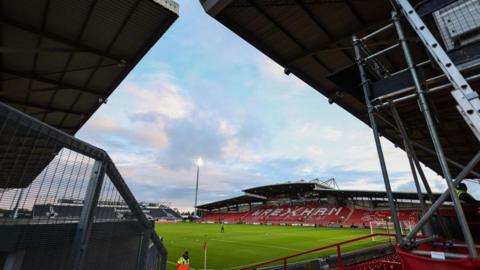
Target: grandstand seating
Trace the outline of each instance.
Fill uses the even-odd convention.
[[[350,209],[348,208],[336,205],[330,206],[332,205],[317,206],[311,205],[306,209],[314,210],[307,217],[304,223],[312,224],[316,224],[324,226],[327,226],[331,224],[342,224],[345,220],[350,212]]]
[[[370,222],[377,221],[383,221],[387,219],[387,218],[391,216],[390,211],[386,210],[371,210],[355,209],[350,217],[344,223],[345,225],[350,226],[359,226],[368,227]],[[410,226],[418,222],[418,211],[410,210],[401,210],[399,213],[399,218],[405,225]]]
[[[201,218],[201,222],[219,222],[223,221],[227,223],[276,224],[303,224],[327,226],[336,225],[364,227],[368,227],[370,222],[375,221],[383,221],[390,216],[389,210],[374,210],[352,209],[344,206],[334,205],[319,205],[311,204],[304,206],[292,206],[288,205],[278,206],[265,206],[245,212],[233,213],[210,213]],[[399,214],[400,219],[406,226],[410,226],[414,224],[418,221],[418,212],[413,210],[401,210]]]
[[[372,260],[362,263],[353,265],[346,267],[343,268],[346,270],[401,270],[402,266],[400,261],[400,257],[396,254],[392,254],[390,255],[389,255]]]
[[[202,221],[207,222],[212,222],[216,223],[220,222],[231,223],[238,223],[242,222],[243,216],[247,213],[245,212],[239,212],[237,213],[211,213],[207,215],[202,218]]]

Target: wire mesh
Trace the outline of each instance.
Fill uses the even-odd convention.
[[[0,103],[0,240],[0,255],[17,257],[21,255],[22,261],[20,269],[67,269],[74,254],[74,237],[85,232],[76,227],[89,216],[85,214],[93,193],[90,187],[98,174],[95,164],[101,161],[109,168],[101,183],[98,199],[93,201],[91,225],[88,230],[84,263],[84,269],[135,269],[141,261],[148,262],[155,267],[150,269],[162,269],[159,263],[159,258],[167,253],[156,234],[144,234],[152,230],[153,226],[148,220],[109,157],[101,150],[46,125],[26,115]],[[144,243],[149,240],[147,251]],[[6,260],[1,256],[0,261]]]
[[[445,7],[434,13],[434,16],[446,48],[448,50],[480,40],[480,1],[476,0],[459,0]]]
[[[0,188],[0,224],[10,223],[62,223],[71,221],[79,218],[94,159],[64,147],[64,143],[55,138],[50,136],[47,130],[39,130],[35,123],[26,124],[13,116],[4,122],[5,127],[0,132],[1,143],[0,162],[1,173]]]
[[[95,217],[94,215],[95,222],[106,221],[135,220],[136,220],[134,215],[123,198],[114,185],[111,180],[109,176],[107,175],[104,180],[98,202],[95,211]]]

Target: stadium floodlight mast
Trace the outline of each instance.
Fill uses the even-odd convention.
[[[199,171],[201,166],[203,166],[203,158],[200,156],[199,156],[196,161],[195,164],[197,165],[196,182],[195,198],[194,205],[194,217],[198,216],[197,215],[197,205],[198,193],[199,175]]]

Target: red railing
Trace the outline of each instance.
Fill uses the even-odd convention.
[[[287,256],[271,260],[241,268],[241,270],[249,270],[279,262],[283,262],[283,269],[288,270],[288,260],[297,257],[316,252],[324,250],[331,248],[336,248],[338,269],[343,270],[343,264],[341,252],[341,246],[347,244],[369,238],[377,236],[391,237],[395,237],[395,234],[380,233],[372,234],[352,239],[333,244],[306,251]]]

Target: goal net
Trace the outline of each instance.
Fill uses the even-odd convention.
[[[371,221],[369,224],[372,237],[372,241],[378,241],[387,239],[390,237],[380,236],[373,236],[378,233],[393,234],[395,233],[395,229],[393,223],[394,222],[384,221]]]
[[[393,222],[387,221],[371,221],[369,224],[372,237],[372,240],[375,241],[380,239],[391,238],[389,237],[378,236],[376,237],[372,235],[379,233],[391,234],[395,234],[395,230]],[[405,235],[409,233],[412,229],[415,224],[414,222],[401,222],[400,224],[402,232],[401,233]]]

